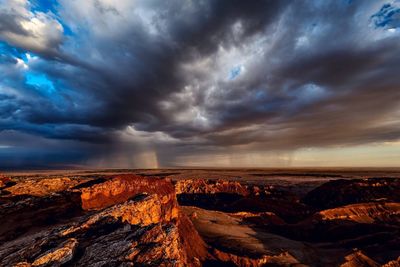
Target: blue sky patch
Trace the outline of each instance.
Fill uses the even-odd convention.
[[[382,6],[382,7],[378,12],[371,16],[371,18],[376,28],[396,28],[400,27],[400,8],[396,6],[394,6],[390,4],[386,4]]]
[[[7,55],[11,55],[14,57],[22,58],[25,54],[25,52],[20,49],[14,47],[7,44],[8,43],[2,42],[0,40],[0,54]]]
[[[33,86],[36,88],[40,89],[42,91],[49,93],[50,93],[56,90],[55,89],[53,82],[49,79],[48,79],[46,75],[42,74],[31,73],[27,73],[26,76],[26,84]]]
[[[53,0],[32,0],[30,1],[31,7],[31,11],[36,12],[41,12],[46,13],[50,11],[51,12],[55,14],[57,13],[56,8],[58,4],[58,2]]]
[[[234,80],[235,79],[241,74],[243,67],[242,65],[238,65],[238,66],[233,67],[230,71],[228,79],[230,80]]]

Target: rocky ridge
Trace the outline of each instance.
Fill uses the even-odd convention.
[[[363,203],[376,201],[395,202],[400,202],[400,178],[370,178],[368,179],[357,179],[347,180],[343,179],[330,181],[314,189],[305,196],[302,201],[307,204],[321,209],[333,208],[350,204]]]
[[[331,209],[324,210],[316,213],[313,217],[315,219],[319,219],[327,221],[330,220],[336,220],[351,221],[359,223],[366,223],[366,224],[379,222],[384,223],[400,223],[400,203],[381,203],[373,202],[371,203],[353,204]]]

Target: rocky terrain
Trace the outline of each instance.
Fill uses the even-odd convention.
[[[82,180],[66,178],[55,178],[24,181],[8,187],[3,187],[1,201],[1,234],[0,257],[2,266],[130,266],[137,264],[144,266],[197,266],[206,259],[207,253],[206,246],[188,218],[179,210],[173,185],[165,179],[155,179],[130,175],[120,175],[106,179]]]
[[[262,180],[261,170],[242,176],[240,171],[229,177],[221,175],[219,180],[215,170],[208,175],[184,178],[181,172],[136,170],[119,173],[95,173],[9,174],[0,176],[0,266],[347,266],[376,266],[395,267],[400,265],[400,179],[395,177],[367,177],[353,173],[350,177],[340,173],[330,173],[323,175],[311,172],[303,172],[289,180],[288,176],[297,173],[284,173],[281,183],[274,172],[271,179],[270,173]]]

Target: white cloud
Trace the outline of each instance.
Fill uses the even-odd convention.
[[[17,67],[25,69],[28,69],[29,67],[22,59],[18,58],[16,58],[17,62]]]
[[[91,37],[104,38],[111,38],[125,33],[135,25],[143,26],[148,33],[153,34],[157,34],[158,30],[155,23],[156,12],[154,7],[146,1],[139,1],[121,0],[117,1],[103,0],[87,0],[83,1],[71,0],[59,0],[62,7],[61,14],[66,23],[75,31],[78,31],[84,29],[91,34]]]
[[[14,23],[13,27],[0,27],[0,39],[1,39],[15,46],[38,53],[44,53],[50,55],[56,54],[63,39],[63,27],[51,12],[46,13],[40,12],[34,12],[30,11],[30,3],[26,0],[5,0],[0,9],[0,14],[6,19],[13,19],[13,21],[8,21],[8,23]],[[5,21],[0,21],[0,24],[7,23]]]
[[[180,141],[176,139],[163,132],[151,132],[141,131],[136,129],[135,126],[131,125],[132,126],[128,126],[122,131],[120,131],[120,140],[124,142],[130,142],[138,144],[146,145],[153,145],[159,143],[163,144],[167,143],[172,144],[179,142]]]

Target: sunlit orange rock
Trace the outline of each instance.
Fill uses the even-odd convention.
[[[80,195],[82,191],[84,207],[92,211],[80,214],[66,222],[52,225],[50,219],[45,231],[34,232],[19,236],[16,240],[0,244],[0,258],[5,266],[62,266],[66,265],[79,266],[130,266],[134,265],[163,266],[199,266],[209,255],[206,245],[195,229],[192,223],[179,209],[173,185],[168,180],[128,175],[123,175],[111,178],[102,183],[91,184],[87,187],[68,190],[57,195],[72,193]],[[35,205],[37,199],[44,199],[50,202],[55,195],[38,198],[24,195],[22,202]],[[79,253],[76,252],[79,246]]]
[[[230,213],[231,216],[240,218],[245,221],[265,225],[271,224],[274,225],[284,225],[285,221],[283,220],[273,212],[238,212],[234,213]]]
[[[125,201],[139,194],[157,194],[162,196],[161,201],[164,204],[176,198],[174,188],[170,181],[164,179],[136,176],[138,175],[125,174],[127,175],[119,175],[103,183],[94,185],[94,186],[88,188],[84,188],[81,195],[82,203],[82,208],[86,210],[99,210]]]
[[[175,183],[176,194],[206,194],[225,193],[236,194],[244,196],[248,196],[250,192],[248,188],[238,182],[231,181],[219,180],[190,179],[188,180],[180,180]]]
[[[12,186],[7,188],[7,191],[14,195],[14,196],[19,195],[43,196],[50,195],[48,194],[64,191],[77,185],[83,181],[76,179],[62,177],[64,178],[56,178],[34,179],[28,179],[21,181],[16,184]]]
[[[380,265],[376,262],[364,254],[360,251],[356,251],[350,254],[345,257],[345,261],[344,263],[339,266],[341,267],[379,267]]]
[[[68,235],[74,232],[84,229],[88,229],[99,221],[107,217],[112,217],[122,222],[126,222],[133,225],[137,225],[142,227],[163,222],[169,222],[174,219],[178,219],[178,208],[175,201],[169,205],[164,207],[162,198],[158,195],[150,195],[138,200],[129,200],[120,204],[115,205],[105,209],[91,216],[82,224],[76,227],[72,227],[62,232],[62,235]]]
[[[278,255],[274,256],[264,256],[257,258],[241,255],[237,255],[221,251],[217,249],[213,249],[213,254],[219,261],[224,262],[232,263],[237,266],[247,266],[251,267],[268,266],[307,266],[302,264],[288,252],[284,252]]]
[[[358,204],[354,204],[336,208],[332,209],[325,210],[317,213],[313,218],[319,217],[323,220],[335,220],[352,221],[360,223],[372,223],[381,222],[385,223],[392,222],[400,222],[400,203],[362,203]]]
[[[381,266],[384,267],[400,267],[400,255],[397,259],[390,261],[383,265]]]
[[[46,266],[50,265],[57,266],[61,265],[71,260],[73,257],[78,245],[78,241],[74,238],[70,238],[72,239],[69,239],[65,242],[59,247],[55,249],[49,251],[35,260],[32,264],[32,266],[42,266],[46,265]]]

